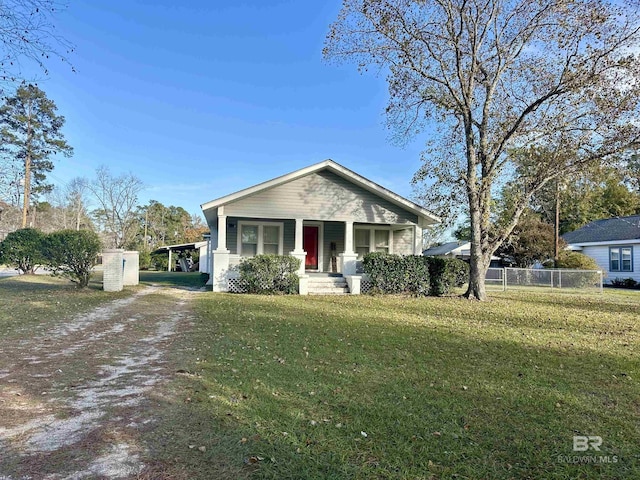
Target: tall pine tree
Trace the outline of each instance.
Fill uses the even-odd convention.
[[[54,102],[47,98],[46,94],[35,85],[27,84],[19,87],[14,95],[6,98],[0,110],[0,138],[2,151],[8,160],[18,163],[22,169],[24,182],[23,194],[22,227],[26,227],[28,214],[32,196],[50,190],[51,186],[46,183],[46,174],[52,171],[54,167],[51,157],[59,153],[69,157],[73,150],[67,143],[61,131],[65,121],[64,117],[56,114],[57,108]]]

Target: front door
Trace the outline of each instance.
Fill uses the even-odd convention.
[[[318,270],[318,243],[319,226],[303,226],[303,248],[306,252],[305,269],[310,270]]]

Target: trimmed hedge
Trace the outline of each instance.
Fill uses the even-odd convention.
[[[429,280],[429,267],[422,256],[403,256],[388,254],[380,252],[374,252],[365,255],[363,259],[363,270],[368,274],[373,285],[374,292],[391,294],[408,293],[418,296],[425,296],[429,294],[430,287]]]
[[[363,259],[363,269],[369,275],[373,288],[373,292],[392,294],[406,293],[417,296],[442,296],[450,293],[453,287],[460,287],[468,281],[469,275],[469,265],[462,260],[437,257],[426,257],[418,255],[405,256],[374,252],[365,255]]]
[[[262,254],[243,260],[239,266],[241,283],[243,288],[247,293],[268,294],[297,294],[299,286],[299,278],[297,273],[300,266],[300,260],[294,257],[268,254]]]

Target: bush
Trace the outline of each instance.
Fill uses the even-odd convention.
[[[635,279],[631,278],[622,279],[617,277],[611,281],[611,285],[615,287],[622,288],[627,288],[631,289],[638,288],[639,284]]]
[[[240,276],[243,289],[248,293],[273,294],[298,294],[299,278],[297,273],[300,266],[300,260],[292,256],[268,255],[265,254],[245,259],[239,265]]]
[[[53,274],[65,277],[77,284],[80,289],[88,286],[92,267],[96,264],[97,256],[101,249],[101,242],[96,232],[85,230],[62,230],[50,234],[45,237],[43,244],[43,251],[47,265],[52,269]]]
[[[375,252],[364,255],[363,263],[364,272],[369,275],[374,291],[390,294],[407,293],[418,296],[440,296],[450,293],[453,287],[459,287],[468,282],[469,274],[469,265],[462,260],[439,257],[404,256]]]
[[[5,239],[0,244],[0,263],[6,264],[15,268],[25,274],[33,274],[38,266],[42,265],[46,262],[42,252],[43,246],[44,234],[38,230],[30,228],[26,228],[9,233]]]
[[[453,287],[460,287],[468,282],[470,268],[468,264],[461,260],[453,258],[435,257],[424,257],[429,265],[430,283],[430,295],[435,296],[442,296],[450,293]]]
[[[576,252],[564,250],[560,252],[558,257],[557,268],[584,270],[602,270],[593,258],[583,254]],[[550,268],[554,268],[552,264]]]
[[[425,296],[429,294],[429,273],[428,266],[422,256],[402,256],[378,252],[372,252],[363,257],[363,270],[369,275],[374,291],[390,294],[409,293],[418,296]]]

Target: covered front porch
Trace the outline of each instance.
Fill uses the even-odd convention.
[[[414,224],[391,224],[320,220],[299,218],[295,219],[264,219],[249,217],[227,216],[223,212],[218,215],[217,228],[211,230],[211,255],[213,262],[211,283],[214,291],[228,291],[238,276],[236,266],[245,258],[260,254],[291,255],[301,260],[299,275],[303,278],[312,273],[327,273],[345,277],[356,276],[362,272],[361,260],[364,254],[375,251],[402,254],[421,254],[422,229]]]

